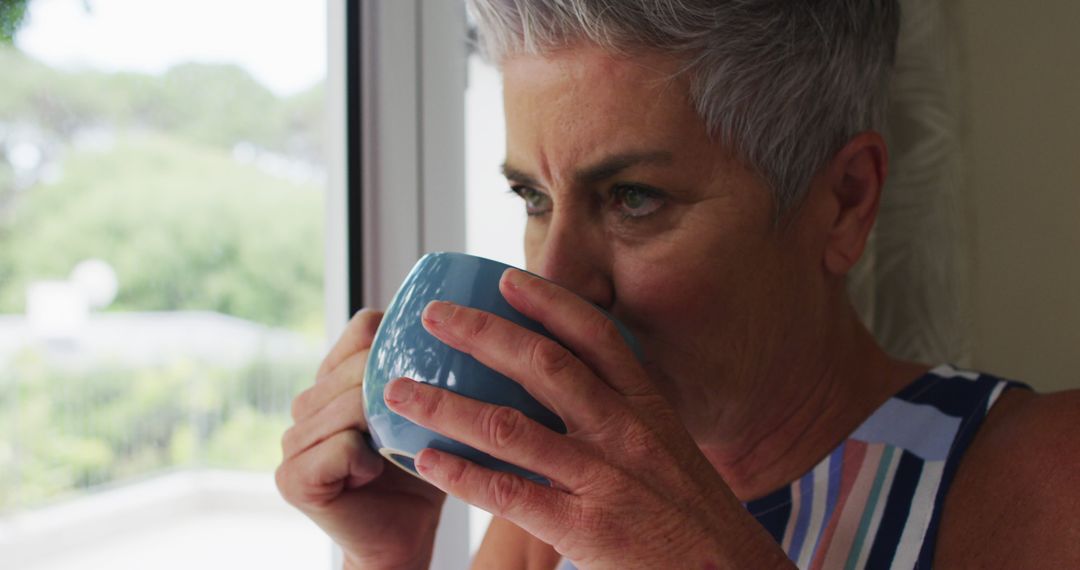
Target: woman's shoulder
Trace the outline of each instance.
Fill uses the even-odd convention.
[[[995,567],[1076,567],[1080,560],[1080,487],[1077,483],[1080,462],[1080,390],[1043,395],[1023,390],[1012,390],[1005,393],[991,409],[960,465],[945,502],[935,563],[943,567],[984,564]]]

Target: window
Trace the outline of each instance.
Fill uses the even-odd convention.
[[[467,253],[494,259],[519,267],[525,267],[523,241],[526,218],[523,202],[511,192],[501,172],[501,165],[505,158],[505,129],[503,111],[501,76],[495,68],[482,60],[477,53],[471,52],[468,61],[468,84],[466,94],[466,189],[467,199],[466,222]]]
[[[0,566],[32,569],[79,567],[153,568],[329,567],[331,551],[327,537],[280,499],[272,481],[293,396],[309,384],[324,350],[324,214],[328,176],[325,89],[327,46],[326,4],[304,0],[259,1],[29,0],[27,18],[11,46],[0,45],[3,87],[0,91]]]

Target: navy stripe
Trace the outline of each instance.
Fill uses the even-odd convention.
[[[783,536],[792,508],[792,495],[790,486],[785,486],[779,490],[766,496],[747,503],[746,507],[774,538],[778,544],[782,542]]]
[[[867,560],[866,568],[886,568],[890,566],[895,555],[898,544],[909,516],[913,498],[923,469],[924,460],[905,450],[901,456],[874,543]]]
[[[988,396],[998,382],[998,378],[982,374],[977,380],[969,380],[961,378],[939,380],[926,387],[922,392],[912,395],[911,402],[931,405],[949,416],[968,418],[972,416],[973,411],[986,409],[977,407],[981,401],[984,406]],[[981,412],[977,415],[981,420]]]

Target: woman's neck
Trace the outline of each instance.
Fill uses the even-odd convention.
[[[891,396],[926,372],[928,366],[894,359],[886,354],[851,312],[849,317],[838,321],[844,324],[810,350],[800,350],[804,357],[786,363],[754,383],[761,388],[747,400],[739,403],[740,410],[722,430],[707,441],[699,441],[699,447],[737,496],[745,501],[761,497],[802,476],[818,463]]]

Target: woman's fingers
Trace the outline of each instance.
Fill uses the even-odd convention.
[[[332,371],[319,382],[314,384],[299,394],[292,402],[292,415],[294,422],[300,422],[318,412],[341,394],[349,389],[362,385],[366,366],[370,350],[366,348],[349,356]]]
[[[531,482],[513,474],[487,469],[454,455],[429,448],[421,451],[416,458],[417,469],[423,477],[444,492],[451,494],[496,516],[509,520],[548,544],[558,544],[563,534],[571,528],[569,521],[573,520],[572,512],[575,507],[572,496],[550,487]]]
[[[385,396],[388,406],[396,412],[415,422],[500,459],[541,475],[571,492],[596,475],[587,468],[595,462],[578,441],[552,431],[510,407],[492,405],[405,378],[399,378],[387,385]]]
[[[589,302],[561,286],[519,270],[509,269],[504,273],[500,283],[500,289],[507,301],[526,316],[540,323],[611,387],[624,396],[633,396],[655,393],[655,389],[638,363],[637,359],[613,322]]]
[[[275,474],[276,483],[282,495],[289,503],[302,508],[317,507],[331,502],[344,490],[365,485],[380,475],[386,464],[381,457],[368,448],[361,433],[356,430],[344,430],[336,433],[320,444],[282,462]]]
[[[425,328],[439,339],[454,348],[471,355],[485,365],[517,381],[534,397],[561,417],[570,431],[592,428],[607,422],[621,404],[617,396],[565,347],[546,337],[523,328],[491,313],[436,300],[427,306],[422,316]]]
[[[363,413],[363,398],[361,386],[355,386],[346,390],[310,417],[298,422],[286,431],[282,439],[283,458],[287,460],[302,453],[339,432],[350,430],[367,431]]]
[[[382,312],[364,308],[351,318],[338,340],[324,359],[316,375],[316,382],[320,382],[351,355],[361,350],[369,348],[383,316]]]

